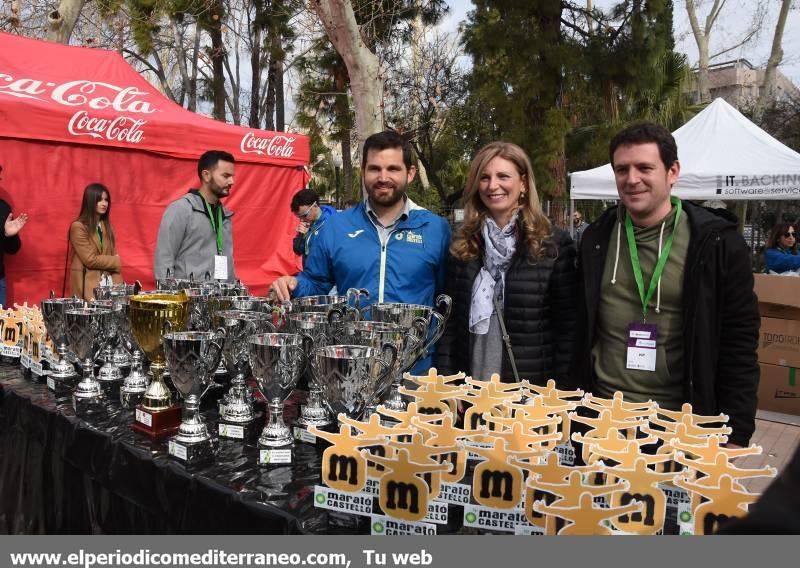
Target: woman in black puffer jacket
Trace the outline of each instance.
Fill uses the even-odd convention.
[[[516,380],[495,307],[500,305],[519,377],[541,385],[552,378],[559,382],[566,380],[572,353],[577,289],[574,243],[567,233],[554,227],[543,213],[538,199],[530,160],[522,149],[511,143],[495,142],[482,148],[472,162],[464,194],[464,223],[451,246],[445,291],[453,300],[452,314],[435,352],[434,363],[440,373],[449,374],[463,371],[479,380],[486,380],[496,371],[506,383]]]

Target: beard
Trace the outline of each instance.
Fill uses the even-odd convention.
[[[407,184],[397,185],[390,183],[377,184],[377,182],[367,189],[368,196],[373,203],[382,207],[392,207],[402,200],[406,192]]]
[[[215,195],[220,198],[225,197],[229,194],[230,190],[230,186],[221,186],[216,183],[213,178],[209,182],[209,188],[211,192]]]

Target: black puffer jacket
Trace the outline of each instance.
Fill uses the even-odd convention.
[[[760,323],[757,299],[754,293],[749,251],[743,238],[737,233],[735,221],[723,210],[711,210],[683,201],[691,232],[683,283],[684,367],[684,400],[691,403],[695,413],[705,415],[728,414],[733,431],[728,441],[746,446],[755,428],[756,394],[760,373],[756,355]],[[575,350],[575,362],[571,385],[592,391],[596,380],[591,359],[591,352],[595,337],[601,282],[612,229],[618,218],[617,206],[608,210],[583,233],[580,247],[579,270],[582,286],[579,296],[579,324]]]
[[[572,240],[566,232],[556,228],[548,247],[549,255],[533,263],[518,249],[506,274],[504,317],[520,378],[542,385],[552,378],[558,381],[566,377],[571,359],[576,312],[577,282],[575,264],[576,251]],[[441,373],[450,374],[463,371],[470,375],[472,341],[468,326],[473,284],[482,266],[482,260],[463,262],[450,255],[444,292],[453,298],[453,310],[445,331],[438,344],[433,363]],[[513,372],[504,346],[501,378],[506,382],[514,381]],[[489,377],[478,377],[483,381]]]

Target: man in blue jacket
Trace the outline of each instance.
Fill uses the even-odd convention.
[[[316,236],[302,271],[296,276],[281,276],[271,286],[281,300],[303,296],[327,294],[334,285],[342,292],[352,287],[365,288],[370,292],[370,302],[395,302],[433,305],[434,297],[442,290],[450,237],[449,226],[444,219],[414,204],[406,194],[407,186],[414,179],[416,171],[411,162],[411,149],[398,133],[386,131],[371,136],[365,141],[362,156],[363,181],[368,197],[355,207],[331,216]]]
[[[292,212],[299,220],[296,231],[297,233],[293,241],[293,251],[298,255],[302,256],[304,265],[310,251],[312,241],[330,216],[337,212],[333,206],[319,204],[319,197],[311,188],[306,188],[299,191],[293,196],[290,206]]]

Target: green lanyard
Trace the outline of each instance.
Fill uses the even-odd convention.
[[[222,255],[223,247],[222,226],[223,222],[221,206],[218,206],[216,224],[211,209],[208,203],[204,199],[204,204],[206,208],[211,225],[216,234],[216,242],[218,255]]]
[[[103,234],[100,225],[98,224],[96,228],[96,229],[97,236],[99,244],[101,253],[103,250],[104,243],[103,242]]]
[[[649,284],[649,288],[645,296],[644,283],[638,252],[633,230],[633,225],[629,215],[625,214],[625,226],[629,251],[635,279],[638,289],[642,304],[643,321],[646,322],[647,308],[655,292],[669,256],[673,242],[674,235],[676,231],[682,210],[682,203],[680,199],[672,197],[671,202],[676,208],[676,214],[673,229],[666,242],[657,263]]]

